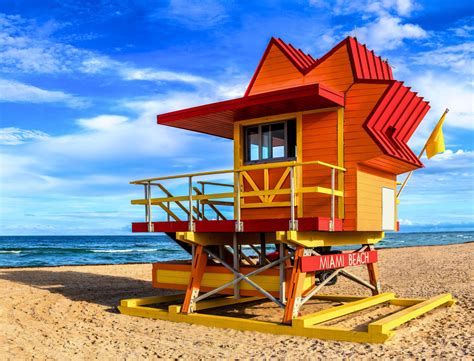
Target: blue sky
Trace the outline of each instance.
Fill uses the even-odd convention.
[[[3,0],[0,5],[0,234],[111,234],[128,232],[130,222],[142,219],[143,208],[129,205],[130,199],[141,197],[142,189],[127,184],[131,179],[232,167],[232,145],[229,141],[155,125],[156,114],[205,103],[242,96],[270,37],[278,36],[318,58],[347,35],[354,35],[392,63],[395,77],[404,81],[431,102],[432,108],[410,142],[415,151],[420,149],[445,107],[451,108],[444,129],[447,151],[429,161],[424,159],[426,168],[416,172],[403,194],[399,214],[404,228],[474,227],[473,106],[473,6],[470,1],[416,1],[406,0],[268,1],[248,2],[207,0],[191,1],[46,0],[40,1]]]

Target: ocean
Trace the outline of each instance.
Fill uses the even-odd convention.
[[[0,236],[0,267],[25,267],[75,265],[143,263],[180,259],[190,259],[189,255],[174,242],[165,235],[144,236],[139,234],[129,236]],[[474,231],[461,231],[457,232],[417,233],[393,233],[387,234],[385,239],[378,243],[377,248],[421,246],[432,245],[447,245],[474,241]]]

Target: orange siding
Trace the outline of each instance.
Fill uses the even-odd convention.
[[[346,94],[346,105],[344,115],[344,165],[346,169],[344,191],[345,189],[345,209],[344,230],[349,231],[353,231],[358,230],[357,223],[357,168],[359,163],[383,154],[362,126],[375,105],[380,98],[387,86],[386,84],[360,84],[354,84]]]
[[[333,164],[337,164],[337,112],[332,112],[316,113],[303,115],[302,127],[303,131],[303,137],[302,154],[303,162],[318,160]],[[303,217],[311,217],[322,216],[326,217],[330,216],[330,203],[331,197],[328,195],[315,193],[317,194],[304,194],[303,199]],[[329,168],[316,165],[303,167],[303,187],[316,186],[331,187],[331,172]]]
[[[303,76],[300,72],[281,51],[277,46],[273,45],[270,50],[262,67],[261,68],[249,94],[250,95],[286,88],[302,85]]]
[[[346,45],[344,45],[307,74],[304,79],[304,84],[321,83],[336,90],[345,92],[354,81],[350,60]]]
[[[344,45],[307,74],[304,76],[274,44],[268,54],[263,65],[260,70],[249,94],[250,95],[292,87],[317,83],[321,83],[334,89],[340,91],[346,91],[353,82],[353,75],[347,48],[348,47]]]
[[[382,230],[382,188],[385,187],[393,189],[396,189],[396,175],[384,172],[368,167],[361,167],[357,172],[357,231],[378,231]]]

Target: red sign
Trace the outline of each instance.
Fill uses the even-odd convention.
[[[377,251],[373,250],[374,251],[359,252],[334,254],[319,256],[311,256],[303,257],[301,261],[301,272],[308,272],[332,269],[363,265],[365,264],[376,263],[378,259]]]

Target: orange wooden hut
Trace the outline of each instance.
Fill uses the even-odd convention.
[[[254,301],[259,296],[270,299],[283,309],[283,323],[293,325],[286,329],[249,325],[244,327],[278,333],[302,334],[315,337],[367,341],[383,341],[389,337],[394,317],[368,327],[371,332],[353,333],[316,326],[321,322],[384,302],[406,306],[404,320],[415,317],[422,311],[453,302],[450,294],[426,301],[395,298],[393,294],[381,293],[374,245],[384,237],[384,231],[397,231],[397,176],[424,166],[406,144],[430,108],[428,102],[400,81],[394,79],[390,64],[349,36],[318,60],[280,39],[271,39],[243,97],[158,115],[159,124],[234,140],[234,169],[146,179],[132,182],[144,186],[146,196],[131,203],[145,205],[146,220],[132,225],[133,232],[164,232],[192,254],[192,262],[155,263],[153,267],[153,283],[155,287],[184,290],[182,304],[154,317],[206,324],[195,311],[224,305]],[[330,300],[348,302],[336,311],[326,310],[326,314],[300,316],[301,307],[311,299],[318,298],[320,289],[335,282],[336,276],[343,276],[370,289],[372,297]],[[164,183],[177,179],[187,180],[188,192],[182,195],[173,195]],[[146,301],[123,301],[121,312],[142,315],[134,306],[158,301],[154,299]],[[367,266],[369,279],[365,281],[347,269],[358,265]],[[222,327],[242,328],[241,321],[224,320]],[[153,208],[162,210],[166,219],[156,218]],[[233,182],[212,181],[210,177],[221,179],[227,175]],[[352,246],[352,251],[341,251],[333,247]],[[228,295],[217,301],[209,299],[218,295]]]

